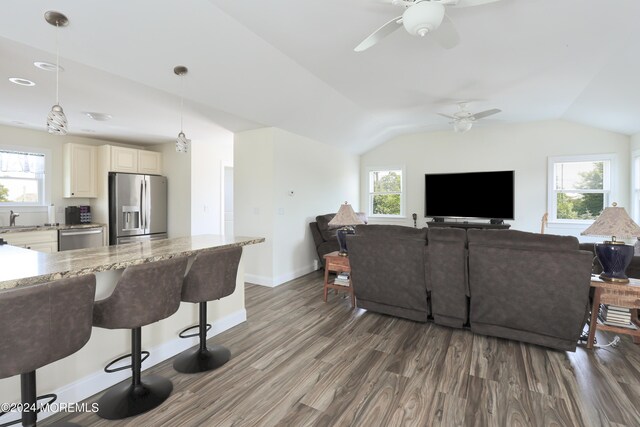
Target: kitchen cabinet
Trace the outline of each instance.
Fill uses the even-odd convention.
[[[110,146],[110,171],[116,172],[137,173],[138,171],[138,150],[136,149],[114,146]]]
[[[143,174],[156,174],[161,175],[162,167],[161,163],[162,159],[162,154],[158,152],[138,150],[138,173]]]
[[[162,170],[162,154],[158,152],[149,151],[117,146],[106,146],[105,152],[108,157],[107,161],[109,166],[108,171],[113,172],[137,173],[146,174],[161,174]]]
[[[0,235],[8,244],[37,251],[50,253],[57,252],[58,248],[58,234],[57,230],[44,230],[42,231],[14,232],[4,233]]]
[[[71,198],[93,198],[97,197],[97,168],[98,148],[94,146],[71,143],[67,143],[63,145],[64,189],[64,197]]]

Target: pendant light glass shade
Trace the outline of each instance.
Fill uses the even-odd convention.
[[[48,132],[52,134],[63,135],[67,135],[67,126],[68,124],[67,119],[61,106],[56,104],[52,108],[47,117],[47,128]]]
[[[185,134],[182,132],[180,132],[176,140],[176,152],[181,153],[187,153],[188,151],[188,147],[191,140],[186,138]]]
[[[59,102],[59,73],[60,69],[59,60],[59,54],[58,35],[59,27],[68,25],[68,21],[67,17],[59,12],[53,11],[49,11],[45,13],[45,20],[50,24],[56,26],[56,103],[48,114],[47,119],[47,131],[52,134],[61,135],[66,135],[67,133],[68,122],[63,110]]]

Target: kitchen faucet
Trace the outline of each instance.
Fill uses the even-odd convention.
[[[15,222],[16,218],[17,217],[21,215],[18,213],[14,213],[14,212],[12,209],[10,212],[10,226],[15,226]]]

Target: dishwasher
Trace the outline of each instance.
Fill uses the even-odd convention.
[[[98,227],[94,228],[82,228],[59,230],[58,235],[58,250],[62,251],[87,248],[100,247],[104,246],[103,227]]]

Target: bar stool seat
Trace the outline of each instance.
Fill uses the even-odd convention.
[[[80,350],[88,341],[91,335],[92,316],[96,285],[95,275],[91,274],[35,285],[15,288],[0,292],[0,380],[21,374],[21,402],[34,408],[37,403],[36,390],[36,370],[44,366],[66,357]],[[22,412],[21,420],[1,425],[12,425],[21,422],[23,426],[35,426],[37,421],[37,412]],[[49,394],[41,397],[51,399],[48,403],[55,401],[57,395]]]
[[[158,406],[167,399],[173,388],[171,381],[160,376],[152,375],[141,378],[142,353],[141,348],[141,327],[171,316],[179,308],[182,283],[187,264],[186,256],[127,267],[118,281],[112,295],[95,303],[93,321],[94,326],[109,329],[131,329],[131,365],[123,368],[109,369],[112,364],[121,358],[116,359],[105,368],[106,373],[131,367],[133,381],[111,387],[98,401],[98,416],[107,419],[120,419],[140,414]]]
[[[207,347],[206,338],[207,331],[211,327],[207,322],[207,301],[217,300],[230,295],[235,291],[237,273],[243,247],[234,247],[230,248],[211,250],[200,252],[196,257],[184,280],[181,299],[185,302],[199,303],[199,324],[186,329],[180,333],[181,339],[199,335],[199,346],[185,351],[176,357],[173,365],[175,370],[182,373],[195,373],[204,372],[215,369],[223,365],[229,360],[231,355],[228,349],[220,345]],[[197,334],[188,335],[184,332],[197,327],[199,330]]]

